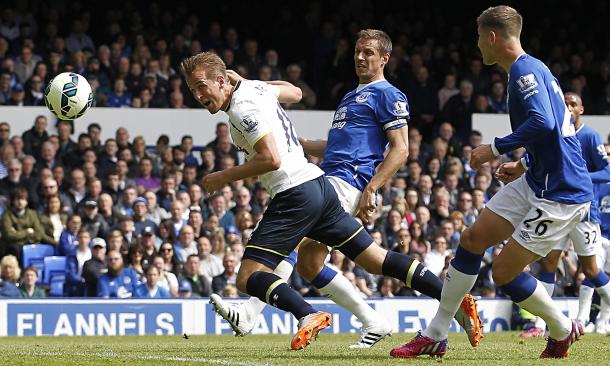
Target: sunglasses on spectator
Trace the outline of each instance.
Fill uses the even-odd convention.
[[[171,252],[174,250],[171,248],[164,248],[160,250],[163,252]]]

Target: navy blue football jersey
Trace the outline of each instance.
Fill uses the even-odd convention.
[[[402,92],[385,80],[379,80],[359,87],[345,95],[336,110],[328,137],[327,146],[321,166],[327,176],[336,176],[362,191],[374,176],[376,167],[384,160],[384,152],[388,143],[386,131],[401,128],[407,125],[409,117],[409,108],[407,98]]]
[[[520,147],[525,147],[529,160],[526,178],[528,184],[537,197],[567,204],[576,204],[588,202],[594,199],[592,183],[587,170],[587,165],[582,156],[582,150],[575,131],[571,115],[565,103],[563,94],[557,80],[543,63],[530,55],[522,54],[511,67],[509,74],[508,96],[509,110],[512,133],[504,137],[494,139],[494,147],[498,153],[503,154]]]

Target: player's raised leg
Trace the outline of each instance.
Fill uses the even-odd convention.
[[[369,272],[375,274],[380,274],[396,278],[404,282],[408,286],[436,299],[440,299],[442,288],[442,281],[416,260],[404,254],[388,251],[375,244],[364,228],[343,211],[344,215],[334,222],[329,222],[323,232],[317,231],[312,233],[311,237],[321,242],[328,243],[335,249],[339,250],[349,258],[353,260]],[[458,307],[465,306],[457,319],[469,333],[469,337],[473,346],[477,345],[480,339],[481,333],[480,321],[476,309],[476,303],[469,294],[464,302],[463,300],[467,291],[464,291],[458,303]],[[343,233],[348,233],[343,240],[337,242],[336,237],[342,238]],[[321,271],[320,266],[317,271]],[[332,194],[336,195],[333,190]],[[455,310],[451,317],[455,314]]]
[[[370,273],[388,276],[401,280],[409,287],[440,301],[443,285],[442,281],[425,267],[422,263],[411,257],[404,254],[386,250],[374,244],[372,244],[360,254],[352,259]],[[465,293],[460,301],[457,311],[452,317],[456,319],[466,332],[470,342],[473,347],[478,347],[482,334],[482,326],[478,314],[476,302],[472,296]],[[350,252],[350,247],[344,248],[346,255]]]
[[[420,333],[408,343],[391,351],[392,357],[407,358],[414,358],[421,354],[427,354],[441,357],[446,353],[448,332],[452,319],[458,310],[465,295],[473,287],[478,275],[484,251],[488,248],[504,240],[514,231],[513,225],[505,219],[486,208],[472,226],[462,234],[456,254],[449,267],[443,288],[439,307],[435,316],[426,330]]]
[[[323,293],[336,303],[351,312],[363,323],[361,336],[358,342],[350,346],[350,348],[369,348],[373,346],[381,340],[392,333],[392,329],[388,322],[373,309],[358,295],[350,282],[341,274],[327,266],[323,265],[325,259],[328,254],[327,246],[306,238],[299,246],[299,255],[297,265],[297,269],[304,278],[319,289]]]

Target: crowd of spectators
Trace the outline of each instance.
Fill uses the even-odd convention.
[[[449,121],[462,139],[467,139],[471,113],[506,113],[506,75],[497,68],[484,67],[476,46],[474,19],[479,10],[476,1],[469,10],[454,4],[401,3],[354,0],[339,3],[315,1],[289,5],[274,1],[262,7],[254,3],[216,4],[215,12],[199,12],[194,3],[154,1],[144,7],[136,0],[91,5],[86,10],[80,2],[65,3],[30,0],[10,6],[0,6],[0,105],[41,105],[44,88],[52,77],[63,70],[82,73],[92,85],[97,106],[144,108],[191,108],[197,106],[178,71],[181,59],[205,50],[217,52],[228,66],[247,78],[266,80],[284,79],[301,87],[304,96],[302,102],[285,106],[291,109],[334,109],[342,96],[356,86],[352,57],[353,41],[358,30],[367,27],[380,27],[389,33],[394,42],[392,56],[386,68],[386,78],[409,96],[412,114],[411,124],[420,128],[428,142],[442,122]],[[576,10],[555,6],[552,14],[543,12],[546,7],[522,3],[519,7],[529,21],[523,35],[524,49],[543,60],[559,79],[564,91],[573,91],[583,97],[586,114],[610,114],[610,53],[603,26],[609,12],[606,2],[594,2]],[[464,25],[463,18],[473,19]]]
[[[24,244],[40,243],[53,244],[57,255],[67,257],[66,278],[63,291],[66,296],[136,297],[205,296],[216,293],[229,297],[242,297],[234,285],[247,239],[271,200],[268,192],[255,178],[238,181],[211,195],[202,188],[202,179],[206,174],[239,164],[243,157],[231,143],[227,124],[219,121],[213,141],[198,141],[199,151],[194,151],[195,141],[191,135],[183,136],[179,145],[170,146],[167,135],[160,135],[154,146],[149,146],[142,136],[131,137],[125,128],[116,129],[115,137],[100,141],[102,126],[94,122],[74,140],[70,121],[59,121],[53,134],[45,116],[37,116],[32,127],[21,135],[11,135],[9,122],[0,122],[0,264],[0,296],[42,296],[46,291],[36,286],[38,273],[32,268],[21,269]],[[436,275],[443,277],[464,229],[472,224],[490,198],[502,185],[492,173],[502,159],[474,171],[468,164],[472,147],[481,144],[481,134],[474,130],[465,144],[457,138],[451,123],[443,123],[431,144],[424,141],[422,133],[414,126],[409,129],[409,160],[378,194],[378,208],[371,223],[365,226],[377,245],[412,256],[422,262]],[[329,264],[348,278],[363,297],[387,297],[418,294],[392,278],[370,275],[336,250],[329,257]],[[556,295],[575,295],[583,278],[573,251],[567,251],[560,264]],[[491,277],[491,259],[501,250],[502,242],[486,254],[474,294],[490,297],[499,295]],[[305,296],[320,296],[320,292],[294,272],[290,284]],[[517,152],[503,159],[519,159],[521,151]]]
[[[197,107],[177,69],[182,58],[206,50],[216,51],[231,68],[251,79],[285,79],[303,89],[303,102],[285,108],[306,109],[334,109],[341,96],[357,84],[353,69],[352,44],[358,29],[377,25],[372,19],[383,20],[383,27],[394,39],[394,48],[385,77],[406,93],[410,103],[409,160],[381,192],[374,222],[365,227],[378,245],[413,256],[442,278],[464,229],[472,224],[487,202],[502,185],[492,174],[499,161],[476,172],[468,165],[471,149],[481,143],[481,134],[471,130],[471,113],[506,113],[506,76],[495,68],[484,68],[476,50],[474,22],[468,33],[458,17],[441,16],[433,5],[415,4],[413,12],[394,11],[394,6],[353,0],[332,6],[317,0],[289,7],[278,3],[273,17],[255,4],[218,5],[217,19],[201,16],[184,3],[153,2],[139,8],[136,1],[124,1],[119,5],[85,9],[77,1],[63,7],[35,0],[0,7],[0,105],[42,105],[42,92],[54,74],[71,70],[85,75],[93,87],[97,107],[185,108]],[[184,135],[179,145],[170,146],[168,137],[161,134],[152,149],[144,138],[120,127],[113,138],[101,141],[102,125],[90,124],[86,133],[75,136],[69,121],[49,127],[46,118],[40,115],[23,135],[11,135],[9,122],[0,123],[0,267],[0,296],[43,296],[44,290],[36,286],[38,273],[31,268],[21,268],[23,244],[44,242],[55,246],[57,254],[68,257],[65,296],[144,297],[208,296],[212,292],[229,297],[241,296],[234,284],[246,241],[270,201],[269,193],[254,179],[239,181],[210,196],[200,185],[204,175],[239,164],[241,156],[230,140],[226,123],[218,123],[214,140]],[[609,40],[600,39],[595,27],[577,27],[584,21],[581,13],[559,10],[558,20],[541,14],[539,22],[525,30],[524,44],[527,50],[546,61],[565,89],[582,95],[587,113],[610,114],[610,52],[602,53]],[[329,257],[329,264],[342,272],[364,297],[379,296],[419,295],[391,278],[370,275],[335,250]],[[583,278],[572,251],[567,251],[560,264],[556,295],[575,295]],[[491,275],[491,259],[503,247],[501,242],[487,254],[473,293],[485,296],[499,296]],[[319,296],[319,292],[294,273],[290,283],[304,295]],[[603,1],[587,7],[596,17],[609,13]],[[238,20],[242,17],[268,23],[258,29]],[[120,289],[107,285],[120,278]],[[504,159],[519,159],[519,151]]]

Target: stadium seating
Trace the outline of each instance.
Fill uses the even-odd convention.
[[[26,267],[32,266],[37,269],[38,273],[38,284],[42,283],[43,277],[43,271],[45,257],[53,256],[55,253],[55,247],[51,245],[47,244],[28,244],[23,246],[23,268],[28,268]]]
[[[52,296],[63,296],[63,285],[65,281],[66,263],[66,257],[62,256],[52,256],[44,258],[44,284],[48,286],[50,290],[49,295]]]

